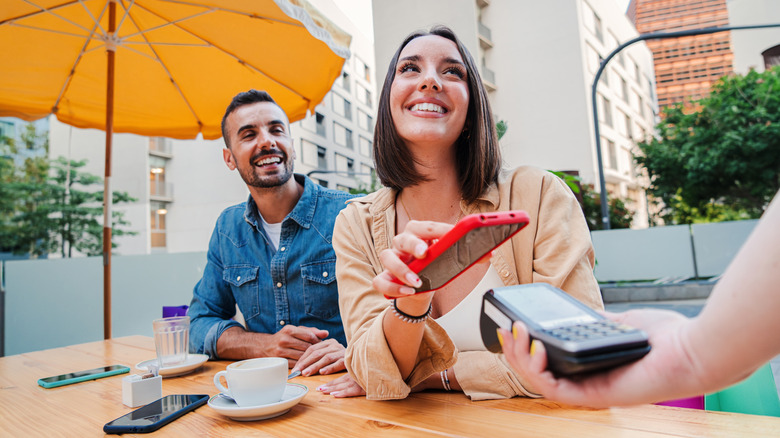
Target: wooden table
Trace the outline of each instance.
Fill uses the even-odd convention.
[[[518,398],[503,400],[472,402],[461,393],[429,392],[418,393],[400,401],[369,401],[364,398],[337,399],[319,392],[315,388],[334,377],[318,376],[309,378],[297,377],[294,381],[308,386],[309,392],[302,402],[280,417],[252,422],[239,422],[227,418],[205,405],[165,426],[155,433],[170,436],[272,436],[276,437],[461,436],[511,437],[522,436],[567,437],[724,436],[780,436],[780,418],[714,412],[648,405],[638,407],[597,410],[568,406],[549,401]],[[136,363],[156,356],[152,337],[132,336],[0,358],[0,437],[53,436],[75,436],[82,437],[102,435],[103,424],[133,410],[122,404],[121,375],[52,389],[37,386],[37,378],[118,363],[132,367],[131,373],[141,372],[133,368]],[[226,367],[229,361],[209,361],[189,375],[163,379],[163,395],[193,393],[217,394],[212,375]]]

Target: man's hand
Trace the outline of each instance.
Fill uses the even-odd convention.
[[[300,370],[303,376],[310,376],[317,373],[324,375],[345,370],[344,357],[346,348],[334,339],[328,339],[328,340],[312,345],[308,348],[298,360],[292,371]]]
[[[323,339],[328,336],[328,331],[310,327],[287,325],[275,334],[249,332],[242,327],[232,327],[224,331],[217,341],[217,354],[222,359],[235,359],[239,360],[260,357],[282,357],[288,359],[288,367],[294,367],[299,359],[305,354],[310,347],[320,344]]]
[[[320,344],[322,339],[328,336],[328,331],[309,327],[286,325],[278,332],[270,336],[270,339],[265,343],[263,356],[274,357],[281,357],[288,358],[288,367],[295,367],[297,363],[311,347]]]

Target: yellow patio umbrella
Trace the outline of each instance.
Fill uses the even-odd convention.
[[[62,122],[81,128],[98,128],[106,131],[104,211],[104,337],[111,338],[110,302],[111,194],[111,141],[113,132],[187,139],[195,138],[199,133],[207,140],[221,137],[220,121],[225,108],[235,94],[252,88],[268,91],[285,111],[291,121],[299,120],[319,104],[341,72],[351,37],[302,0],[0,0],[0,47],[4,48],[0,70],[0,116],[9,116],[31,121],[53,114]]]

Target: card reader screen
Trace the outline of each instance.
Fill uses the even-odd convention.
[[[521,289],[508,289],[494,292],[500,299],[514,307],[516,311],[522,313],[545,329],[555,327],[594,322],[598,320],[580,309],[574,304],[559,296],[545,287],[525,287]]]

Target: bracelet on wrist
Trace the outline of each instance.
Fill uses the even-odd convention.
[[[451,391],[450,380],[449,382],[448,375],[446,368],[445,370],[441,371],[440,375],[441,377],[443,389],[447,391]]]
[[[398,318],[407,323],[419,323],[423,322],[427,320],[432,310],[432,305],[430,305],[427,311],[423,314],[418,316],[410,315],[400,310],[397,306],[396,299],[394,299],[392,306],[392,311]]]

